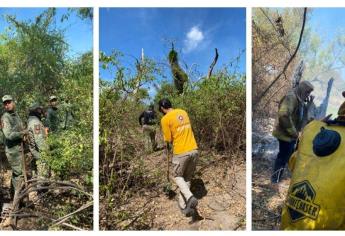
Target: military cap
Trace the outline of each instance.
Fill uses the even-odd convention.
[[[13,99],[11,95],[4,95],[2,98],[2,102],[9,101],[13,101]]]
[[[49,101],[56,100],[57,100],[57,97],[53,95],[54,96],[50,96],[49,99]]]
[[[33,111],[39,108],[43,109],[42,108],[42,107],[38,102],[34,102],[34,104],[33,102],[29,108],[30,111]]]

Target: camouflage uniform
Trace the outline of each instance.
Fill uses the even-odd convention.
[[[24,133],[24,129],[23,124],[18,114],[14,111],[6,111],[1,118],[1,123],[2,131],[4,135],[4,139],[5,151],[7,158],[12,170],[12,178],[11,180],[12,184],[11,188],[15,191],[16,190],[16,186],[20,179],[22,179],[22,142]],[[3,98],[3,102],[8,100],[12,100],[12,97],[6,94]]]
[[[148,151],[149,150],[152,148],[152,151],[155,151],[157,149],[156,134],[156,127],[153,125],[144,125],[142,126],[143,130],[143,134],[144,133],[146,137],[145,143],[145,147]],[[151,148],[149,147],[150,145],[151,142]]]
[[[61,120],[59,112],[60,114],[60,112],[58,108],[57,107],[49,106],[47,110],[46,124],[47,125],[45,126],[49,128],[49,132],[57,132],[60,128]],[[58,99],[55,97],[57,96],[51,96],[49,100],[50,101]]]
[[[73,105],[67,102],[64,102],[62,105],[63,122],[62,127],[63,125],[63,129],[68,129],[72,127],[74,125],[75,121],[74,117],[75,117],[74,113],[73,112]]]
[[[49,107],[47,111],[47,113],[46,124],[49,129],[50,132],[57,132],[59,130],[60,126],[60,120],[58,112],[58,108],[54,107]]]
[[[35,115],[30,115],[28,119],[28,123],[29,139],[29,147],[31,154],[32,154],[37,167],[37,175],[40,176],[44,177],[48,177],[49,174],[48,169],[45,163],[40,157],[40,152],[45,148],[46,148],[45,138],[46,138],[45,132],[45,128],[40,118]],[[37,104],[33,104],[35,105],[31,106],[30,110],[34,110],[38,108],[42,108]]]

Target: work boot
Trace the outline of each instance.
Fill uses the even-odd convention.
[[[188,211],[186,212],[191,212],[191,209],[195,209],[198,203],[198,200],[193,196],[191,196],[188,200],[186,204],[186,208],[184,208]]]
[[[183,194],[180,194],[181,198],[179,198],[178,205],[181,211],[186,217],[190,217],[194,215],[195,215],[196,211],[195,209],[198,203],[197,199],[194,196],[190,197],[187,203],[181,204],[183,200],[184,203],[184,199],[182,195]],[[184,205],[184,207],[182,206],[180,205]]]
[[[182,213],[187,217],[191,217],[195,215],[196,213],[196,209],[194,208],[188,208],[186,207],[185,209],[181,209]]]
[[[193,196],[191,196],[188,200],[186,206],[187,208],[191,208],[195,209],[198,204],[198,200]]]

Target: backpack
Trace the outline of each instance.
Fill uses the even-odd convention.
[[[299,140],[297,149],[291,157],[289,161],[289,167],[292,172],[292,175],[286,200],[284,203],[281,220],[281,229],[290,230],[334,230],[345,229],[345,158],[345,126],[337,122],[331,122],[327,123],[316,120],[314,120],[305,127]],[[340,137],[340,142],[336,147],[325,153],[325,155],[319,153],[316,148],[319,140],[316,138],[325,128],[333,133],[335,131]],[[324,142],[331,144],[331,142]]]

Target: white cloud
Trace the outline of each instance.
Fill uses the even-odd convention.
[[[198,46],[204,39],[204,33],[200,30],[198,26],[193,26],[189,31],[186,36],[186,38],[184,41],[184,45],[183,52],[186,53],[190,52],[198,47]]]

